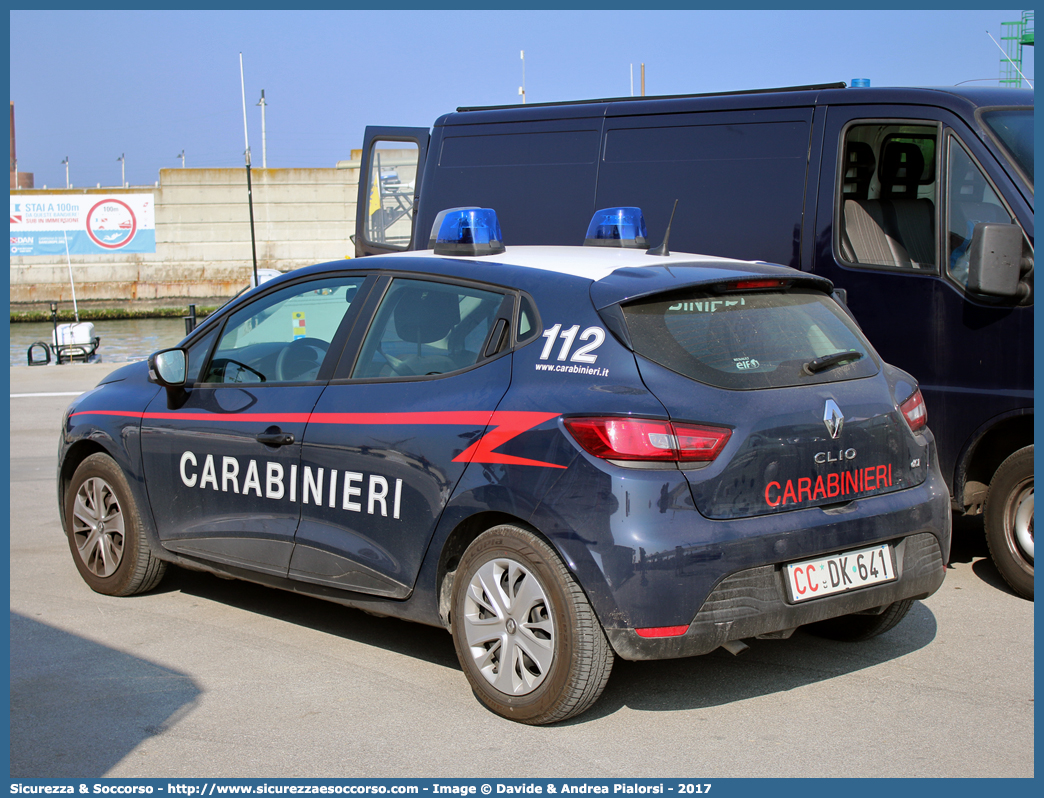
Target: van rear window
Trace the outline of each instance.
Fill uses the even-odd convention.
[[[810,290],[717,292],[693,291],[663,295],[622,306],[635,352],[686,377],[718,387],[743,390],[823,383],[872,376],[879,368],[876,356],[853,322],[833,300],[822,293]]]

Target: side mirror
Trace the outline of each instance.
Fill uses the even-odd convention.
[[[977,223],[974,227],[972,239],[969,250],[968,275],[968,290],[983,295],[1008,299],[1023,298],[1028,292],[1028,286],[1020,286],[1020,273],[1023,244],[1023,231],[1018,225],[998,223]]]
[[[152,354],[148,360],[149,372],[149,380],[166,388],[168,408],[173,410],[182,406],[188,394],[185,388],[187,377],[187,352],[183,349],[175,348],[160,351]]]
[[[150,381],[154,382],[166,388],[184,388],[187,374],[187,356],[185,350],[176,348],[174,349],[162,350],[151,355],[148,360]]]

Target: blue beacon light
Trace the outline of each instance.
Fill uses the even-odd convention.
[[[442,210],[437,216],[432,227],[429,245],[437,255],[478,256],[498,254],[505,251],[500,226],[495,211],[487,208],[469,207]]]
[[[595,212],[589,225],[584,243],[585,246],[617,247],[646,249],[647,229],[641,209],[636,207],[613,207],[599,210]]]

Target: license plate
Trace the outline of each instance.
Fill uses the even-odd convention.
[[[887,543],[876,546],[786,565],[785,570],[788,592],[792,602],[799,602],[848,591],[896,579],[892,548]]]

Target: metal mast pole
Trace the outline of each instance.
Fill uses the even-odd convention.
[[[259,285],[257,271],[256,248],[252,199],[251,171],[250,150],[248,139],[244,81],[243,76],[243,66],[242,53],[239,54],[241,77],[241,90],[244,125],[245,148],[245,156],[250,224],[254,286]]]
[[[267,169],[267,157],[266,134],[266,104],[264,91],[262,88],[261,93],[261,97],[257,105],[261,106],[262,124],[263,163],[263,168]]]
[[[522,84],[519,90],[519,93],[522,97],[522,103],[525,104],[526,102],[525,89],[525,69],[524,50],[520,50],[520,55],[522,62]]]

